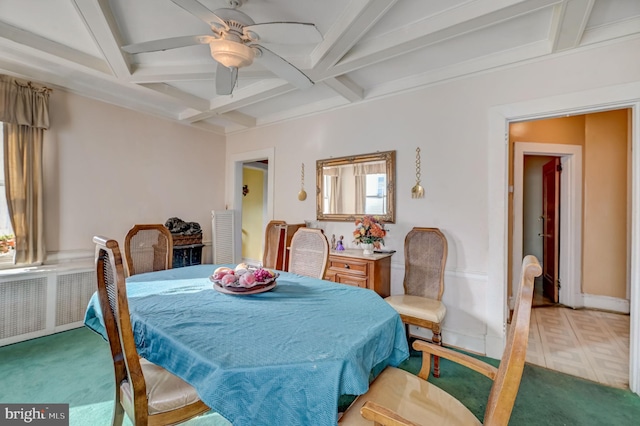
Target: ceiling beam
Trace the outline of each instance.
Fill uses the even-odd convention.
[[[309,73],[311,78],[315,81],[314,76],[319,76],[324,74],[344,56],[369,30],[398,0],[355,0],[348,3],[347,10],[340,17],[326,34],[324,39],[312,53],[312,69]]]
[[[191,123],[192,126],[203,130],[208,131],[219,134],[224,135],[226,134],[226,130],[224,127],[213,124],[208,122],[202,121],[201,122]]]
[[[554,14],[552,22],[552,26],[549,33],[549,38],[552,52],[556,52],[573,48],[578,47],[581,41],[592,10],[596,0],[587,0],[575,1],[567,0],[559,4],[554,7]]]
[[[326,79],[321,81],[326,85],[339,94],[344,98],[350,102],[356,102],[362,100],[364,97],[364,90],[345,75],[335,77]]]
[[[586,29],[581,40],[581,46],[584,46],[609,40],[631,36],[632,37],[637,37],[640,32],[640,16],[634,16],[619,22],[611,23],[591,28]]]
[[[222,118],[236,123],[248,128],[255,127],[257,123],[256,118],[246,114],[236,111],[229,111],[229,112],[218,115]]]
[[[486,55],[466,61],[462,64],[458,63],[417,74],[400,79],[380,84],[367,91],[367,99],[371,99],[398,93],[415,90],[419,87],[424,87],[444,81],[458,78],[491,69],[496,69],[516,63],[542,57],[549,54],[548,40],[542,40],[538,42],[529,44],[505,51],[501,51]]]
[[[501,1],[491,0],[479,0],[459,6],[377,37],[361,41],[346,54],[341,61],[328,71],[327,77],[344,74],[434,44],[495,25],[500,23],[562,2],[562,0],[505,0]]]
[[[122,39],[120,35],[116,21],[106,0],[71,0],[84,24],[96,44],[102,53],[113,74],[117,77],[128,77],[130,74],[130,69],[124,54],[120,49]]]
[[[282,80],[277,79],[275,80],[266,80],[235,91],[231,96],[218,96],[211,101],[209,110],[193,114],[187,113],[182,114],[180,119],[193,123],[226,113],[291,91],[296,90],[292,85]]]
[[[112,74],[111,70],[103,60],[42,37],[35,34],[7,24],[0,21],[0,40],[4,39],[13,42],[13,46],[24,52],[37,51],[37,55],[42,55],[57,63],[62,63],[69,62],[98,72],[102,74]]]
[[[154,83],[172,81],[214,80],[217,64],[212,59],[211,64],[201,64],[178,66],[148,66],[140,65],[135,67],[129,81],[140,84],[145,83]],[[268,71],[253,67],[239,69],[239,79],[274,79],[274,74]]]
[[[158,83],[142,84],[141,86],[157,92],[166,95],[188,107],[198,110],[207,110],[209,107],[209,101],[207,100],[185,92],[175,87],[168,84]]]

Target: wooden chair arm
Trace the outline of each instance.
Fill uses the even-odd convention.
[[[451,350],[441,346],[418,340],[416,340],[412,345],[414,349],[423,352],[422,362],[422,366],[418,376],[427,381],[431,368],[431,355],[442,357],[471,369],[493,380],[496,378],[498,370],[497,368],[487,363],[462,353]]]
[[[366,419],[374,422],[374,426],[419,426],[419,425],[403,418],[391,410],[371,401],[367,401],[362,407],[360,411],[362,416]]]

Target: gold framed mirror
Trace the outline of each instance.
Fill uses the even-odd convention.
[[[354,221],[365,214],[377,216],[383,221],[389,223],[395,223],[395,150],[375,153],[317,160],[317,220],[330,221]]]

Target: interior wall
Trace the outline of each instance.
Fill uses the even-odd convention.
[[[242,201],[242,258],[254,262],[262,261],[262,240],[264,236],[263,221],[263,207],[265,171],[249,167],[243,167],[243,184],[248,186],[249,191]]]
[[[288,166],[301,163],[314,164],[318,159],[396,149],[397,158],[396,195],[397,223],[389,225],[387,247],[397,250],[392,259],[392,294],[402,293],[403,263],[403,239],[413,226],[440,227],[449,241],[449,253],[443,300],[448,305],[443,335],[444,343],[458,345],[484,353],[487,342],[503,342],[505,321],[500,294],[506,287],[505,282],[488,282],[489,254],[489,219],[497,212],[489,211],[489,163],[504,160],[489,158],[489,113],[493,106],[511,104],[536,98],[551,99],[555,96],[636,81],[640,58],[633,53],[640,49],[640,38],[618,43],[584,49],[546,59],[455,80],[391,97],[373,100],[350,107],[228,135],[228,155],[274,147],[276,160],[275,171],[274,218],[293,223],[315,218],[315,197],[297,201],[299,168]],[[415,183],[415,147],[421,147],[422,185],[426,191],[423,199],[412,199],[410,189]],[[322,222],[327,234],[345,235],[347,247],[355,247],[349,236],[354,228],[352,223]],[[583,71],[598,68],[597,74]]]
[[[111,105],[55,89],[50,96],[50,114],[51,128],[45,132],[43,157],[44,181],[45,238],[48,261],[75,257],[87,253],[93,257],[92,236],[99,234],[117,239],[121,245],[128,230],[136,223],[164,223],[170,217],[201,223],[204,240],[211,236],[211,210],[224,208],[224,192],[225,142],[223,137],[191,127]],[[203,261],[211,261],[210,249],[203,252]]]
[[[627,299],[627,193],[627,182],[628,178],[627,167],[627,144],[628,140],[627,129],[627,110],[617,110],[587,115],[585,123],[585,154],[584,209],[583,224],[584,228],[583,251],[583,278],[582,289],[584,293]]]

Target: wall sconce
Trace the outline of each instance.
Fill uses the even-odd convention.
[[[424,198],[424,188],[420,185],[421,173],[420,147],[416,148],[416,184],[411,189],[411,198]]]
[[[298,198],[300,201],[304,201],[307,197],[307,194],[305,190],[304,189],[304,163],[302,163],[301,170],[301,189],[298,194]]]
[[[245,196],[249,193],[248,185],[243,185],[242,189],[242,193],[244,197]]]

